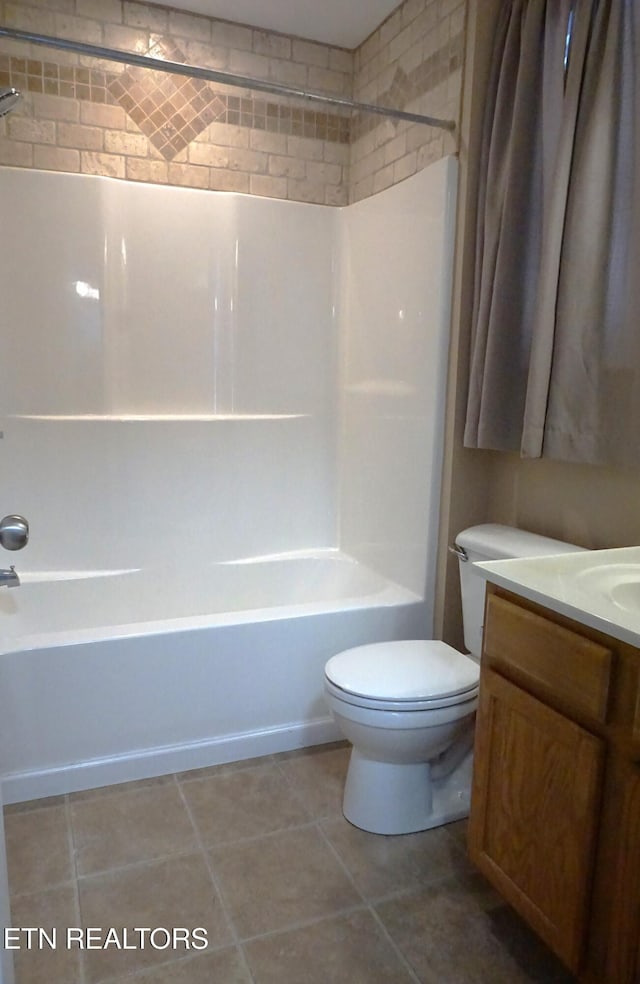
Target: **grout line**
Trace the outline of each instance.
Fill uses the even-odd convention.
[[[359,888],[350,870],[319,823],[317,827],[321,836],[348,877],[356,891],[364,901],[367,909],[372,916],[375,922],[383,932],[383,936],[387,941],[401,964],[406,970],[414,984],[423,984],[416,975],[411,965],[401,950],[395,942],[384,925],[374,907],[373,902],[367,899],[364,894]]]
[[[313,756],[307,750],[303,748],[291,752],[275,753],[274,758],[276,767],[283,776],[296,800],[308,814],[312,823],[333,819],[335,814],[330,813],[319,815],[313,815],[314,811],[309,809],[304,790],[299,788],[299,783],[291,772],[283,767],[283,763],[291,761],[300,761]],[[349,741],[338,739],[340,740],[324,743],[319,746],[310,746],[308,747],[320,749],[320,753],[324,751],[337,751],[351,748]],[[302,753],[296,755],[296,751]]]
[[[16,901],[25,899],[51,891],[63,888],[73,887],[74,883],[73,874],[70,879],[65,881],[51,883],[41,887],[21,892],[10,892],[10,901]]]
[[[218,849],[235,847],[237,845],[247,845],[257,841],[273,838],[295,831],[312,828],[316,822],[313,818],[300,824],[293,824],[287,827],[267,831],[262,833],[230,840],[217,841],[213,844],[207,846],[203,843],[205,851],[213,851]]]
[[[358,912],[366,911],[368,905],[361,903],[357,903],[334,911],[288,924],[285,926],[246,937],[240,939],[243,945],[283,935],[295,931]]]
[[[192,826],[213,886],[231,933],[232,939],[251,984],[255,984],[255,980],[250,968],[244,949],[240,944],[240,938],[229,908],[223,894],[211,859],[210,852],[205,846],[180,781],[177,775],[173,775],[182,801]]]
[[[138,860],[85,873],[77,875],[78,880],[85,880],[103,876],[136,868],[140,868],[146,865],[188,857],[192,856],[200,852],[198,846],[194,844],[190,850],[183,850],[179,852],[171,854],[163,854]]]
[[[122,970],[106,977],[102,977],[93,984],[118,984],[122,981],[135,981],[147,975],[146,979],[149,980],[148,975],[150,971],[162,970],[174,967],[178,964],[182,965],[197,961],[198,959],[234,948],[234,944],[228,943],[217,946],[213,946],[200,953],[180,957],[160,963],[138,968],[133,970]]]
[[[243,946],[238,944],[237,951],[240,956],[241,962],[248,976],[249,981],[253,984],[256,984],[254,975],[253,975],[247,955]]]
[[[358,886],[350,870],[333,844],[325,832],[319,820],[316,825],[317,830],[324,842],[347,877],[354,889],[365,905],[369,907],[369,901]]]
[[[412,965],[399,946],[395,941],[373,906],[369,906],[369,910],[380,929],[383,935],[397,956],[401,964],[406,970],[414,984],[425,984],[425,982],[421,981],[414,970]]]
[[[298,784],[293,776],[290,775],[277,760],[275,766],[278,772],[285,782],[294,800],[309,817],[309,822],[304,826],[309,826],[315,824],[318,818],[312,816],[312,812],[308,806],[303,791],[298,788]]]
[[[262,756],[252,757],[248,759],[222,763],[208,767],[196,768],[192,770],[183,770],[173,775],[179,784],[213,780],[255,770],[259,770],[273,764],[273,753]],[[232,769],[234,765],[238,766]],[[202,773],[197,775],[193,773]]]
[[[69,795],[65,793],[65,814],[67,825],[67,837],[72,869],[74,900],[79,927],[83,926],[78,879],[77,856],[71,809],[71,804]],[[79,952],[80,984],[86,984],[87,978],[85,963],[84,952],[80,949]]]
[[[193,816],[191,809],[177,776],[173,776],[186,812],[191,823],[199,850],[202,856],[218,901],[223,913],[232,938],[232,943],[239,951],[244,962],[251,981],[254,980],[241,947],[239,947],[240,938],[229,908],[221,890],[210,856],[210,851],[205,846],[198,827]]]

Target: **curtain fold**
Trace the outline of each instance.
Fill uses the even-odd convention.
[[[638,35],[637,0],[513,0],[503,5],[490,86],[482,158],[472,361],[465,438],[467,446],[519,451],[524,456],[640,465],[640,442],[628,419],[640,405],[640,332],[634,283],[640,277],[637,121],[639,104],[637,75]],[[568,64],[565,57],[572,6],[574,13]]]

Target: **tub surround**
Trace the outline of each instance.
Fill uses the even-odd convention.
[[[341,210],[241,196],[120,183],[109,179],[7,169],[1,174],[0,205],[4,228],[14,245],[0,271],[2,345],[0,414],[7,508],[28,516],[33,536],[17,567],[23,571],[127,569],[172,564],[193,565],[299,551],[338,548],[418,595],[430,597],[433,577],[428,559],[435,550],[440,467],[444,368],[447,356],[456,161],[448,157],[377,197]],[[26,254],[37,267],[39,288],[35,291]],[[75,521],[59,530],[72,502]],[[104,495],[108,506],[94,508]]]
[[[16,562],[25,585],[1,596],[0,765],[7,800],[31,798],[222,762],[329,740],[336,735],[322,696],[323,665],[337,651],[373,641],[431,636],[444,386],[453,245],[456,161],[445,158],[382,195],[343,209],[16,169],[3,170],[0,193],[3,226],[15,246],[0,270],[3,337],[1,431],[7,508],[29,517],[32,540]]]

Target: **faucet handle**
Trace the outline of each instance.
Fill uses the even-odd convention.
[[[0,546],[12,551],[21,549],[27,544],[29,537],[29,526],[28,522],[24,517],[15,514],[11,514],[4,517],[0,522]]]

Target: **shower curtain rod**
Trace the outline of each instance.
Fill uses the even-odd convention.
[[[324,94],[313,90],[306,90],[216,70],[174,62],[77,41],[38,34],[17,29],[0,26],[0,37],[69,51],[93,57],[218,83],[282,96],[299,98],[361,112],[371,113],[400,120],[432,126],[452,131],[456,125],[453,121],[360,102],[346,98]]]

